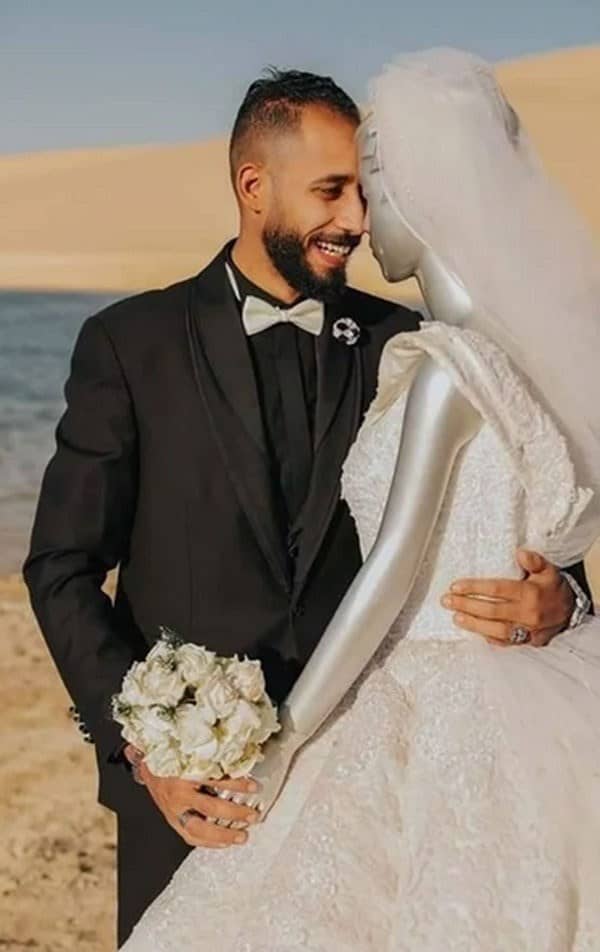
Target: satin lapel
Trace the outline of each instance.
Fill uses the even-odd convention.
[[[266,559],[279,583],[289,592],[290,584],[284,538],[278,524],[263,426],[253,367],[235,299],[225,272],[225,249],[191,285],[187,317],[187,331],[194,374],[200,396],[210,419],[215,439],[237,496]]]
[[[298,521],[302,528],[299,538],[299,554],[294,588],[297,596],[300,592],[323,541],[339,499],[341,467],[358,430],[362,405],[362,365],[359,347],[346,345],[332,336],[333,322],[341,315],[339,310],[328,309],[325,325],[317,345],[318,392],[315,431],[315,454],[309,494]]]
[[[349,375],[352,373],[355,361],[355,348],[349,347],[339,340],[333,337],[333,324],[341,314],[340,306],[326,308],[324,328],[317,342],[317,359],[318,391],[315,430],[315,451],[317,452],[328,433],[342,401],[346,396]]]

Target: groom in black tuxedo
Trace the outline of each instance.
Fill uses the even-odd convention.
[[[133,660],[144,657],[163,625],[226,656],[235,652],[262,659],[270,695],[278,702],[289,692],[359,567],[360,557],[353,522],[339,494],[340,470],[374,391],[382,346],[393,334],[418,328],[418,313],[346,287],[346,262],[363,234],[365,208],[358,180],[354,136],[360,118],[355,104],[329,79],[305,73],[275,73],[251,85],[236,120],[231,140],[231,174],[240,210],[241,231],[200,274],[162,290],[145,293],[113,305],[85,322],[76,344],[66,391],[67,409],[57,429],[57,449],[44,477],[25,575],[36,614],[57,666],[97,749],[101,801],[119,814],[119,938],[122,943],[148,904],[161,891],[192,845],[229,845],[246,833],[209,822],[206,817],[246,818],[249,809],[212,797],[189,782],[153,777],[144,764],[131,771],[118,726],[110,718],[110,699]],[[546,620],[562,624],[570,612],[571,597],[558,582],[545,598]],[[120,566],[114,606],[101,590],[107,572]],[[199,813],[185,822],[190,807]]]

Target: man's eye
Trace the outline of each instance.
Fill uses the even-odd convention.
[[[320,190],[323,195],[330,199],[335,199],[340,197],[341,193],[341,189],[338,187],[322,187]]]

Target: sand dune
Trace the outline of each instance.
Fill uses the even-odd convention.
[[[161,285],[197,271],[236,229],[236,214],[227,175],[225,139],[195,144],[57,152],[0,157],[0,201],[4,226],[0,235],[0,288],[127,290]],[[554,53],[499,66],[499,76],[538,145],[551,172],[564,184],[585,216],[600,235],[600,121],[600,46]],[[365,247],[353,265],[353,279],[360,285],[397,295],[399,290],[385,285]]]

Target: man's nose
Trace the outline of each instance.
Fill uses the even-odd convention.
[[[366,211],[366,206],[361,194],[358,189],[355,190],[348,190],[343,204],[340,208],[337,217],[336,215],[337,223],[341,229],[356,235],[362,235],[366,229],[365,221]]]

